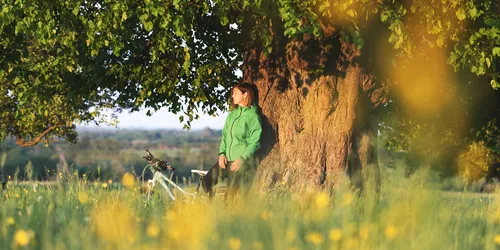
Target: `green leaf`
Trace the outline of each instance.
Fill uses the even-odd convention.
[[[448,62],[450,64],[454,64],[454,63],[458,57],[458,55],[456,53],[452,52],[451,51]]]
[[[148,18],[148,15],[146,14],[144,14],[140,16],[139,19],[144,26],[145,26]]]
[[[153,23],[149,21],[145,23],[144,26],[145,30],[149,32],[150,31],[153,29]]]
[[[445,38],[444,37],[443,35],[438,35],[437,40],[436,42],[438,47],[443,47]]]
[[[180,0],[174,0],[173,3],[174,7],[177,9],[179,9],[179,6]]]
[[[390,16],[390,12],[388,11],[384,11],[382,12],[380,17],[382,22],[385,22],[389,17]]]
[[[460,9],[456,11],[456,15],[459,20],[461,21],[465,19],[466,18],[465,11],[462,9]]]
[[[72,10],[73,15],[77,16],[79,12],[79,6],[76,6],[73,10],[73,12]]]
[[[470,17],[474,19],[476,17],[477,13],[477,10],[474,6],[473,8],[469,10],[469,15],[472,16]]]
[[[494,79],[492,79],[490,83],[493,89],[497,90],[500,89],[500,84]]]
[[[500,56],[500,47],[494,47],[492,50],[493,57],[494,56]]]
[[[229,20],[227,16],[222,16],[221,19],[221,23],[224,27],[225,26],[229,23]]]
[[[321,29],[319,27],[315,27],[313,31],[314,36],[319,37],[321,34]]]

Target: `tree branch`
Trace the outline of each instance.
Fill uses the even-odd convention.
[[[46,136],[54,129],[64,124],[60,123],[55,123],[57,124],[51,126],[48,128],[41,134],[35,138],[31,140],[27,140],[21,139],[18,135],[16,138],[16,144],[21,145],[19,146],[25,147],[34,146],[41,142],[47,143],[52,142],[57,142],[57,140],[43,139]]]

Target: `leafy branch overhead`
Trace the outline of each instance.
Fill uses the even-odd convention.
[[[463,69],[489,78],[493,87],[498,88],[498,74],[500,65],[499,4],[495,1],[381,1],[369,0],[291,1],[287,0],[227,1],[186,0],[161,1],[150,0],[140,1],[127,0],[121,1],[32,1],[24,0],[12,1],[0,0],[0,69],[1,113],[0,138],[13,135],[26,143],[34,143],[60,136],[70,141],[76,141],[74,121],[99,122],[104,109],[136,111],[144,107],[156,110],[164,106],[174,113],[181,113],[188,118],[182,121],[186,126],[201,113],[215,114],[217,110],[225,110],[229,87],[238,81],[237,72],[243,61],[242,54],[252,48],[260,48],[268,54],[273,53],[273,43],[278,39],[293,39],[306,34],[324,36],[333,29],[362,50],[367,36],[363,30],[370,23],[376,22],[391,33],[387,40],[404,57],[415,55],[423,45],[449,48],[449,63],[456,69]],[[50,133],[40,138],[51,127]]]

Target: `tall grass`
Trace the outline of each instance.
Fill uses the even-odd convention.
[[[220,197],[211,202],[204,199],[180,199],[174,203],[158,189],[151,201],[141,193],[138,184],[127,182],[128,188],[118,181],[114,183],[100,182],[91,183],[73,178],[56,185],[22,185],[11,182],[7,191],[2,192],[0,215],[0,244],[1,248],[30,249],[364,249],[500,249],[500,205],[498,195],[480,195],[472,193],[440,192],[424,172],[415,174],[409,179],[397,171],[384,178],[379,196],[368,188],[361,197],[350,190],[347,183],[343,183],[331,194],[322,192],[287,195],[261,194],[253,193],[228,204]]]

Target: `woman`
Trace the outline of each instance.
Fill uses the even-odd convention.
[[[214,193],[213,188],[218,182],[227,178],[227,196],[233,196],[237,194],[244,179],[245,174],[254,167],[254,154],[260,147],[260,138],[262,131],[261,122],[258,113],[258,107],[256,101],[256,95],[255,86],[247,83],[241,83],[233,88],[232,92],[231,107],[231,111],[226,119],[222,133],[222,137],[219,150],[219,161],[209,171],[203,179],[202,184],[205,192],[209,193],[209,197],[213,198]]]

